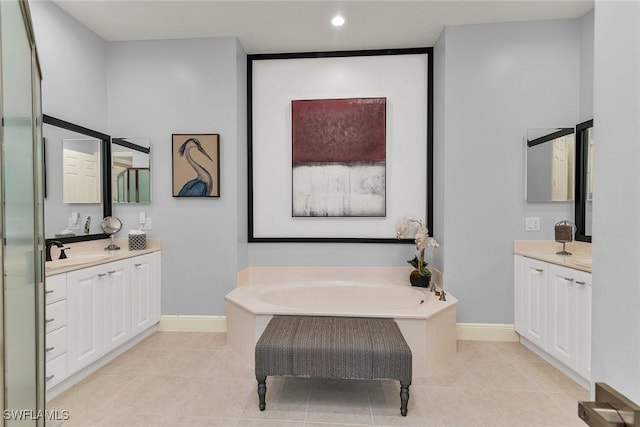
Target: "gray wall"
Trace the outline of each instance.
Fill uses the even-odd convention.
[[[44,114],[79,124],[85,127],[104,132],[107,123],[106,64],[106,42],[82,25],[50,1],[37,1],[30,3],[40,63],[42,71],[42,104]]]
[[[444,271],[448,289],[459,299],[458,322],[513,323],[513,240],[518,239],[552,239],[552,225],[559,220],[572,217],[572,204],[528,203],[524,201],[524,138],[526,129],[571,126],[578,121],[580,48],[580,21],[576,19],[538,22],[447,27],[436,47],[441,50],[445,46],[444,63],[437,67],[447,73],[437,81],[444,81],[444,100],[440,95],[434,108],[445,117],[436,123],[445,129],[436,129],[436,153],[444,151],[443,172],[435,184],[443,187],[443,209],[445,245],[444,256]],[[542,232],[526,233],[524,229],[525,216],[541,216]]]
[[[640,402],[640,262],[640,191],[640,38],[637,33],[640,26],[640,3],[597,1],[595,9],[594,99],[595,161],[594,182],[593,243],[592,381],[606,382],[636,402]]]
[[[137,229],[137,213],[143,209],[153,219],[153,230],[148,234],[162,238],[163,252],[162,285],[162,313],[191,315],[224,314],[224,295],[235,287],[237,271],[246,265],[245,235],[238,232],[245,227],[244,215],[238,214],[246,200],[246,188],[242,176],[246,175],[245,121],[246,99],[244,88],[244,51],[234,37],[179,40],[116,42],[108,44],[107,65],[108,109],[108,130],[113,135],[150,137],[152,145],[153,204],[138,206],[115,205],[115,214],[122,218],[126,229],[129,224]],[[221,196],[217,198],[172,198],[172,172],[171,133],[219,133],[221,137]]]
[[[153,204],[132,206],[116,205],[113,212],[124,220],[124,230],[137,227],[137,212],[144,211],[154,220],[150,236],[163,238],[163,314],[224,314],[224,295],[235,286],[236,272],[248,265],[278,265],[403,266],[414,254],[413,245],[347,244],[246,244],[246,123],[245,54],[235,38],[103,43],[99,39],[91,66],[107,70],[92,77],[94,88],[75,97],[84,106],[107,96],[108,104],[88,124],[114,135],[152,138]],[[459,322],[513,323],[512,246],[515,239],[551,239],[553,224],[559,219],[572,218],[572,204],[524,203],[524,135],[526,128],[564,126],[578,122],[580,86],[580,42],[583,29],[579,19],[530,23],[483,25],[447,28],[436,45],[435,96],[435,221],[433,233],[441,243],[441,249],[428,254],[429,262],[447,272],[447,287],[460,299]],[[222,134],[222,197],[218,199],[172,199],[170,139],[173,132],[216,132]],[[92,46],[96,37],[81,36],[87,31],[49,2],[35,3],[63,15],[40,32],[58,32],[57,25],[74,34],[75,43],[87,43],[79,52]],[[524,216],[541,216],[543,230],[538,233],[524,233]],[[41,56],[57,57],[65,45],[54,43],[41,47]],[[48,101],[60,111],[67,101],[47,95]],[[61,71],[67,64],[53,61]],[[64,85],[73,85],[69,79],[61,79]]]
[[[103,132],[106,130],[106,111],[107,107],[106,86],[106,43],[51,2],[47,1],[30,2],[30,4],[42,75],[42,109],[45,114]],[[46,132],[44,136],[50,138],[46,147],[48,196],[45,200],[45,229],[47,238],[67,228],[70,212],[80,212],[80,229],[75,233],[82,233],[87,216],[92,216],[91,233],[100,233],[99,223],[102,216],[102,207],[98,205],[76,204],[62,204],[62,143],[58,136],[71,134],[65,131],[56,133]]]

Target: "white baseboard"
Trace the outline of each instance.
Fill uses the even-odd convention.
[[[456,327],[457,337],[458,340],[489,341],[512,342],[519,342],[519,336],[515,331],[513,324],[497,324],[475,323],[457,323]]]
[[[158,326],[158,331],[226,332],[226,316],[186,315],[163,315]],[[462,340],[491,341],[499,341],[516,342],[520,339],[512,324],[495,324],[473,323],[459,323],[456,325],[457,339]]]
[[[226,316],[185,315],[162,315],[158,327],[158,331],[201,332],[226,332]]]

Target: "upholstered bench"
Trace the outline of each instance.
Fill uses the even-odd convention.
[[[266,384],[266,376],[288,376],[318,378],[361,379],[392,379],[400,381],[401,415],[406,417],[412,373],[412,357],[410,349],[396,323],[393,319],[374,318],[301,316],[274,316],[269,323],[255,346],[255,369],[260,410],[265,410]]]

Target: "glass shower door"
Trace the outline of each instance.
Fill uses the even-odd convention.
[[[43,265],[41,257],[42,240],[41,166],[41,143],[38,139],[40,120],[39,78],[27,3],[17,0],[1,0],[0,5],[2,125],[1,179],[1,208],[3,244],[2,249],[3,290],[2,298],[3,398],[2,417],[5,425],[44,425],[43,348]]]

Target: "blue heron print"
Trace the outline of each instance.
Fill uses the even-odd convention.
[[[204,149],[200,141],[195,138],[188,138],[180,147],[178,150],[179,155],[184,157],[187,162],[196,173],[196,177],[190,180],[184,184],[178,193],[178,196],[210,196],[213,188],[213,178],[210,172],[192,157],[191,150],[196,149],[213,162],[215,162]]]

